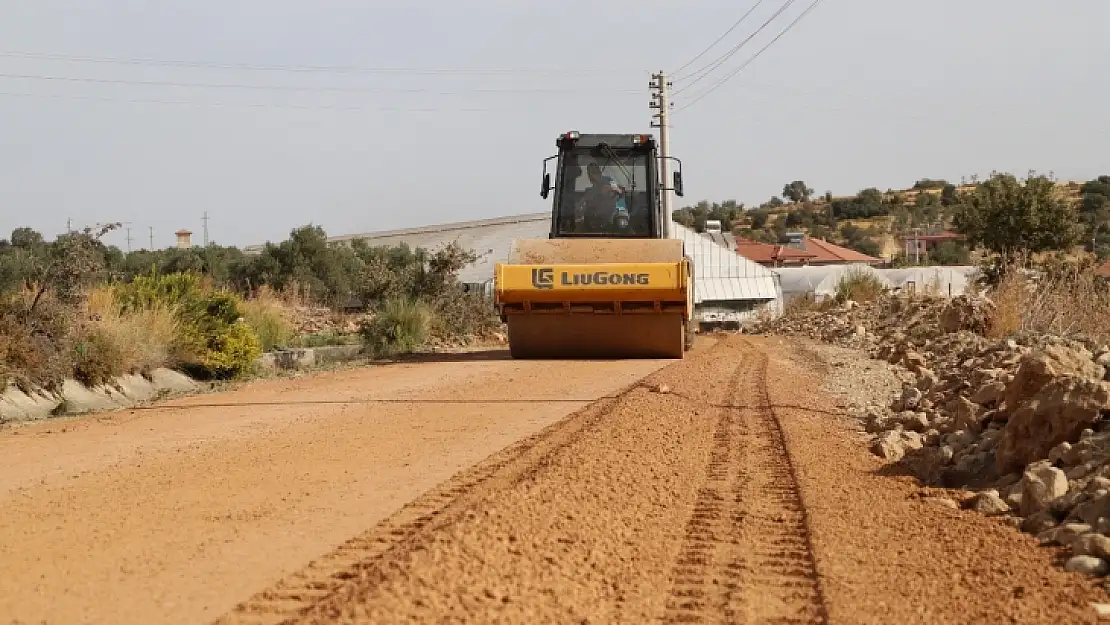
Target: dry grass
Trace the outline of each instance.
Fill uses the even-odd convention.
[[[880,278],[873,274],[863,270],[849,270],[838,282],[836,291],[835,300],[840,303],[850,300],[860,303],[870,302],[879,299],[886,292],[886,287]]]
[[[817,311],[818,307],[818,303],[812,294],[806,293],[806,294],[792,298],[783,305],[783,316],[794,316],[811,312]]]
[[[175,358],[174,351],[180,328],[175,311],[167,305],[158,303],[127,313],[122,312],[114,288],[107,286],[102,286],[90,291],[86,304],[91,326],[95,327],[96,333],[105,340],[110,341],[118,348],[122,359],[122,369],[128,372],[147,371],[171,364]]]
[[[297,295],[279,294],[265,287],[241,304],[241,311],[245,321],[256,333],[265,352],[277,347],[285,347],[291,345],[295,332],[293,324],[290,319],[290,309]]]
[[[1011,270],[989,294],[996,307],[991,326],[993,336],[1000,337],[1021,333],[1039,333],[1078,338],[1086,338],[1103,343],[1110,343],[1110,286],[1087,271],[1058,272],[1051,276],[1038,277],[1026,271]]]
[[[378,357],[388,357],[411,352],[421,346],[429,335],[435,320],[435,313],[428,305],[419,300],[395,298],[386,301],[373,317],[363,322],[360,331],[364,344],[372,354]]]

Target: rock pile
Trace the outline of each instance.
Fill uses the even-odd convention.
[[[1071,548],[1067,569],[1098,575],[1110,573],[1110,430],[1104,418],[1110,415],[1110,346],[1049,336],[1019,336],[1002,340],[990,339],[995,307],[986,299],[961,296],[953,299],[889,296],[867,304],[848,303],[826,312],[812,312],[777,319],[755,328],[755,332],[798,335],[859,350],[898,366],[904,371],[902,392],[888,405],[867,407],[860,416],[872,438],[872,453],[902,464],[930,484],[971,490],[961,505],[988,515],[1001,517],[1048,543]]]
[[[340,313],[337,313],[326,307],[306,305],[292,305],[285,310],[297,336],[312,335],[331,332],[344,333],[353,333],[358,331],[359,316]]]

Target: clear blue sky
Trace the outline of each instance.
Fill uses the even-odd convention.
[[[568,1],[543,5],[522,1],[212,0],[0,0],[0,237],[23,224],[56,236],[71,217],[76,225],[107,221],[130,221],[135,247],[145,246],[152,226],[158,247],[172,245],[174,229],[189,228],[200,238],[202,212],[209,211],[211,240],[239,246],[283,238],[291,228],[311,222],[341,234],[548,210],[538,194],[541,160],[553,152],[554,137],[564,130],[633,132],[650,130],[647,85],[651,71],[676,69],[697,54],[754,4],[755,0],[668,2],[649,0]],[[734,78],[673,119],[673,152],[684,160],[687,194],[675,207],[702,199],[760,203],[799,177],[820,192],[850,193],[866,186],[904,188],[918,178],[1051,170],[1060,178],[1085,179],[1110,172],[1110,90],[1105,79],[1110,50],[1108,0],[827,0]],[[719,68],[674,98],[679,108],[754,54],[811,2],[799,0]],[[698,69],[752,34],[785,0],[767,0],[731,35],[688,69]],[[435,72],[269,71],[244,66],[310,66],[439,70]],[[154,59],[150,64],[81,61],[77,58]],[[279,87],[245,89],[211,85]]]

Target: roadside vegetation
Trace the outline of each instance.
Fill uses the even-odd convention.
[[[676,210],[673,220],[702,232],[708,219],[720,221],[724,232],[731,232],[740,238],[773,244],[789,243],[788,232],[802,232],[875,257],[888,259],[893,266],[920,265],[965,265],[976,261],[973,251],[1005,244],[1012,251],[1019,247],[1067,249],[1073,243],[1101,259],[1110,258],[1110,174],[1081,183],[1061,183],[1048,176],[1030,173],[1023,179],[1007,173],[996,173],[981,181],[976,177],[955,184],[945,180],[923,179],[904,190],[866,188],[851,196],[835,196],[830,190],[820,195],[801,179],[785,184],[782,195],[752,207],[731,199],[721,202],[704,201]],[[927,235],[946,231],[961,235],[964,239],[942,242],[921,259],[905,253],[904,239],[916,234]],[[1011,224],[1005,219],[1011,207],[1022,215]]]
[[[113,225],[64,234],[51,241],[27,227],[16,229],[7,240],[0,239],[0,381],[28,390],[56,390],[67,377],[89,385],[103,384],[127,373],[146,374],[160,367],[170,367],[203,379],[229,379],[248,374],[262,352],[287,347],[365,344],[370,355],[387,356],[416,349],[428,343],[463,342],[491,335],[501,327],[486,299],[464,292],[455,276],[474,256],[454,245],[435,252],[402,248],[340,247],[328,245],[323,229],[311,225],[293,230],[288,240],[266,245],[260,254],[248,255],[235,248],[214,246],[124,253],[102,241]]]
[[[810,200],[811,190],[799,181],[786,186],[784,195],[790,203],[775,200],[750,212],[718,205],[685,208],[674,216],[697,227],[707,219],[728,218],[738,235],[778,242],[785,222],[815,236],[822,234],[821,223],[840,224],[841,233],[860,230],[851,222],[837,222],[842,217],[897,217],[887,222],[895,234],[903,224],[932,227],[961,235],[963,240],[938,246],[922,265],[975,264],[980,277],[969,286],[974,295],[985,295],[993,302],[990,336],[997,338],[1034,334],[1086,338],[1110,344],[1110,280],[1096,275],[1095,266],[1110,259],[1110,175],[1079,184],[1060,184],[1050,177],[1030,173],[1024,178],[997,172],[985,180],[955,186],[941,180],[920,180],[911,191],[877,194],[867,189],[854,198]],[[848,300],[863,303],[876,301],[884,292],[882,282],[863,271],[846,273],[837,286],[836,295],[819,301],[810,296],[793,298],[785,309],[787,316],[834,310]],[[769,230],[764,221],[768,210],[779,210],[779,218]],[[823,215],[823,222],[797,216],[801,213]],[[925,284],[919,294],[930,295],[938,285]],[[907,259],[894,258],[891,266],[907,265]],[[909,209],[909,221],[897,216]],[[905,197],[916,193],[912,202]]]

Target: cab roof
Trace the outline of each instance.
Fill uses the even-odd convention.
[[[567,132],[558,137],[556,146],[569,147],[594,148],[603,143],[607,144],[612,148],[641,148],[655,145],[655,138],[650,134],[641,133],[609,134],[577,133],[577,138],[569,138]],[[638,136],[641,142],[637,143],[633,140]]]

